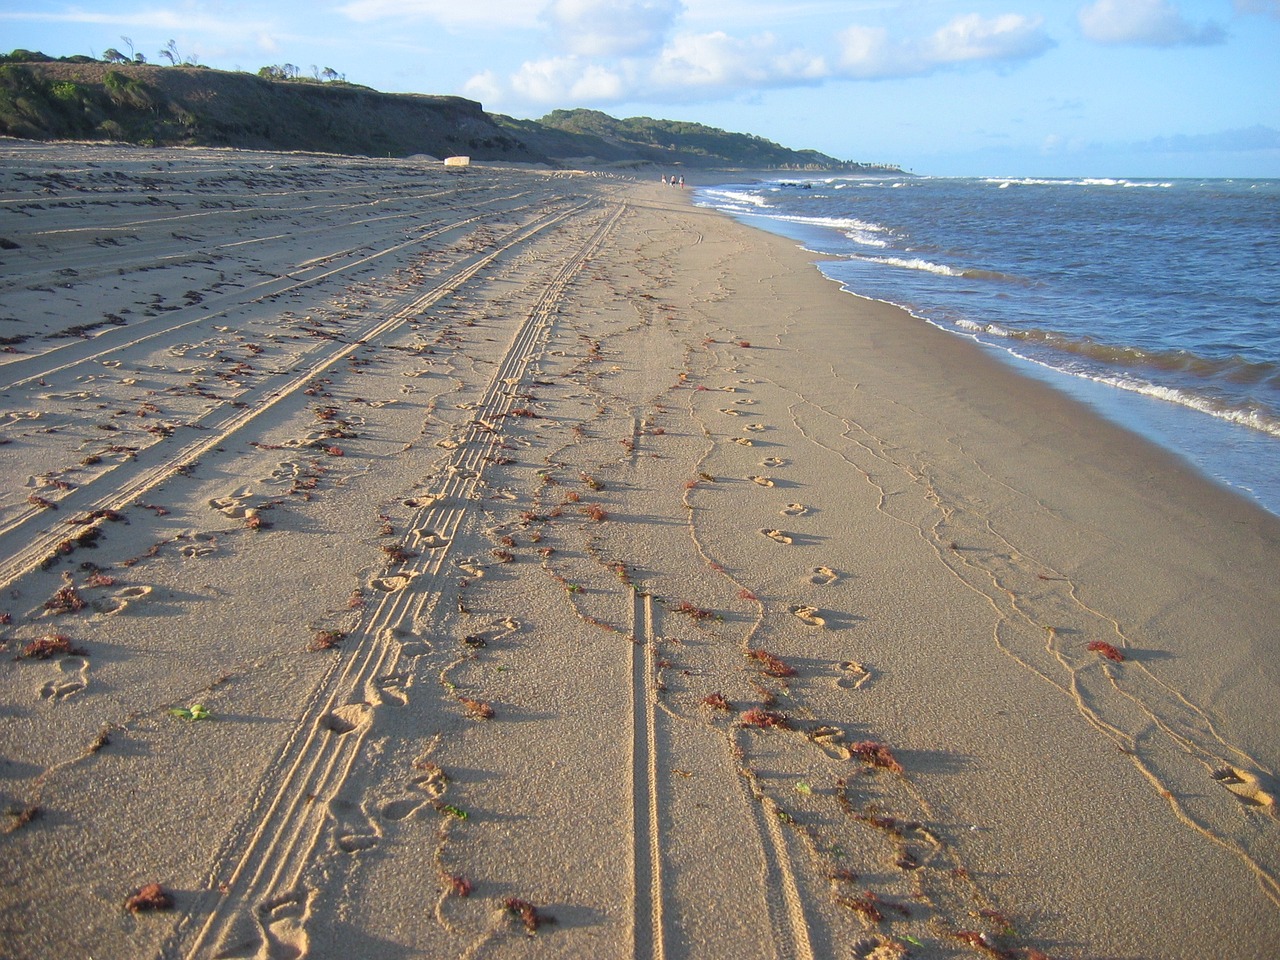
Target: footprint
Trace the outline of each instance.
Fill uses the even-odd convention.
[[[310,915],[309,892],[292,892],[261,903],[257,911],[257,919],[266,943],[266,949],[257,955],[268,960],[299,960],[309,953],[309,937],[306,931],[306,925]]]
[[[322,727],[340,736],[369,725],[372,719],[372,706],[366,702],[359,702],[345,705],[337,708],[333,711],[321,717],[319,722]]]
[[[765,476],[751,475],[746,478],[758,485],[766,487],[771,487],[775,486],[775,482],[770,478]]]
[[[789,461],[783,458],[771,456],[763,459],[760,462],[762,466],[771,467],[776,467],[788,465]]]
[[[432,646],[425,641],[417,640],[403,642],[400,651],[401,656],[407,658],[415,658],[427,655],[432,652]]]
[[[408,697],[405,691],[411,680],[411,676],[407,674],[394,674],[378,678],[374,683],[374,697],[378,703],[383,704],[389,703],[404,707],[408,702]]]
[[[384,803],[378,812],[383,819],[399,822],[406,819],[427,802],[423,799],[406,797]]]
[[[792,544],[794,539],[779,529],[761,529],[759,532],[764,536],[780,544]]]
[[[416,541],[416,545],[424,549],[432,550],[447,547],[451,541],[432,529],[425,528],[414,531]]]
[[[495,642],[509,636],[520,628],[520,622],[512,617],[505,617],[476,632],[467,635],[461,640],[464,644],[474,647],[485,647],[491,642]]]
[[[748,446],[746,447],[754,446],[754,441],[745,437],[733,437],[735,438],[730,438],[731,442],[743,446]]]
[[[838,668],[840,673],[836,680],[836,685],[843,689],[859,689],[872,679],[872,671],[860,662],[850,660],[841,662]]]
[[[805,605],[794,605],[789,608],[791,613],[805,624],[816,627],[822,627],[826,625],[826,620],[820,616],[817,608]]]
[[[826,566],[819,566],[813,568],[809,581],[814,584],[823,586],[832,584],[839,580],[840,576],[837,572]]]
[[[356,853],[370,849],[377,845],[382,836],[382,832],[374,819],[370,817],[360,805],[347,801],[335,799],[330,805],[330,814],[334,817],[333,840],[334,846],[345,853]]]
[[[444,498],[443,495],[435,494],[426,494],[418,497],[409,498],[403,501],[405,506],[416,509],[427,508],[435,506],[442,502]]]
[[[371,582],[371,587],[376,590],[387,593],[397,592],[404,589],[410,585],[414,578],[407,575],[396,575],[377,578]]]
[[[1258,776],[1248,771],[1231,766],[1227,766],[1216,771],[1211,776],[1244,803],[1262,808],[1276,816],[1276,798],[1272,793],[1264,789]]]
[[[485,575],[485,570],[474,557],[470,557],[463,559],[459,559],[454,561],[456,567],[466,573],[473,579],[482,579]]]
[[[87,659],[80,657],[64,657],[57,662],[58,676],[42,685],[39,691],[40,698],[56,701],[60,701],[70,698],[87,688],[89,663]]]
[[[848,753],[844,731],[840,727],[823,725],[811,730],[808,735],[809,739],[818,745],[834,759],[848,759]]]
[[[743,416],[745,412],[731,408],[723,408],[719,410],[722,414],[732,416]]]
[[[735,401],[735,405],[741,405],[743,406],[754,405],[758,403],[758,401],[754,399],[743,399]]]
[[[780,514],[786,516],[801,516],[809,513],[809,508],[799,503],[790,503],[780,511]]]
[[[185,543],[180,549],[181,555],[187,559],[201,559],[215,553],[217,549],[217,538],[211,534],[196,534],[191,538],[191,542]]]
[[[762,432],[768,429],[766,425],[762,423],[752,423],[745,426],[744,430],[751,432]]]
[[[410,786],[424,793],[429,800],[437,799],[443,795],[447,788],[447,778],[443,771],[436,767],[429,767],[426,774],[417,778],[411,782]]]
[[[152,586],[140,585],[122,589],[106,597],[99,598],[91,602],[94,610],[105,615],[114,615],[122,612],[133,602],[137,601],[150,594],[153,590]]]
[[[252,495],[251,487],[242,487],[225,497],[215,498],[208,501],[211,508],[231,518],[243,518],[245,513],[245,505]]]
[[[447,781],[442,771],[434,767],[427,773],[409,782],[406,787],[412,791],[411,795],[387,802],[380,809],[380,815],[385,819],[398,822],[408,818],[429,802],[439,798],[445,791]]]

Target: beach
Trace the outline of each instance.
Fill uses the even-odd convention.
[[[0,955],[18,957],[772,957],[1265,958],[1280,939],[1280,824],[1276,816],[1280,692],[1280,519],[962,339],[826,280],[793,241],[748,228],[649,177],[308,155],[5,142],[0,148],[0,469],[0,615]]]

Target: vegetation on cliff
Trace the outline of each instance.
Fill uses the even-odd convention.
[[[486,113],[479,103],[459,97],[384,93],[350,83],[334,68],[314,68],[310,76],[292,64],[264,67],[256,74],[215,70],[189,62],[171,45],[160,53],[171,65],[149,65],[141,55],[109,50],[102,61],[83,56],[55,59],[22,49],[0,57],[0,135],[37,140],[108,140],[158,146],[197,145],[386,156],[467,154],[478,160],[548,163],[554,165],[677,165],[708,168],[881,171],[895,169],[841,161],[813,150],[793,150],[756,136],[728,132],[699,124],[644,118],[617,119],[595,110],[558,110],[535,122]]]

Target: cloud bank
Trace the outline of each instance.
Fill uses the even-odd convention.
[[[531,104],[604,103],[657,97],[685,101],[706,99],[739,91],[812,85],[831,80],[870,80],[925,76],[942,70],[1015,63],[1038,57],[1055,45],[1042,28],[1042,19],[1010,14],[988,18],[975,14],[958,16],[928,35],[898,38],[881,28],[852,26],[834,36],[828,50],[817,50],[786,42],[770,32],[738,37],[722,31],[681,32],[676,29],[683,8],[679,0],[554,0],[546,14],[563,53],[526,62],[504,78],[489,70],[468,80],[465,92],[486,101],[518,101]]]

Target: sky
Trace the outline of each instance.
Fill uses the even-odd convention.
[[[0,52],[21,48],[57,56],[141,53],[151,63],[169,64],[163,51],[212,68],[257,72],[262,66],[292,64],[308,76],[330,70],[349,81],[384,91],[459,95],[480,101],[490,111],[535,120],[556,108],[590,107],[620,117],[645,116],[698,122],[849,160],[899,165],[916,173],[941,176],[1280,177],[1280,0],[81,0],[0,0]]]

